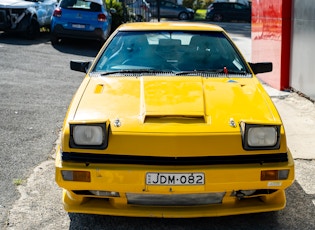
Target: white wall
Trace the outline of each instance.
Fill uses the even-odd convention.
[[[314,100],[315,100],[315,33],[315,0],[292,0],[292,28],[291,49],[290,82],[290,86],[306,95]]]

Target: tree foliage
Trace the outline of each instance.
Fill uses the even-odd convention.
[[[104,1],[108,10],[113,9],[115,9],[116,12],[112,14],[112,31],[113,31],[120,25],[124,22],[124,12],[122,4],[117,0],[103,0],[103,3]]]
[[[183,0],[183,5],[186,7],[191,8],[195,10],[200,9],[204,9],[208,7],[211,3],[213,3],[214,0]]]

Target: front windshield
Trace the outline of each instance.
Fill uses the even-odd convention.
[[[249,73],[244,61],[223,33],[219,32],[190,32],[168,31],[141,31],[137,32],[118,32],[107,47],[95,66],[92,72],[112,72],[134,70],[145,70],[168,71],[176,72],[177,71],[211,71],[216,72],[225,71],[231,73]]]

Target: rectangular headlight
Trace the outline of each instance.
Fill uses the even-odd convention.
[[[70,147],[73,148],[98,148],[103,149],[107,147],[107,139],[106,124],[70,124]]]
[[[247,133],[248,135],[248,145],[252,147],[267,146],[274,146],[277,142],[277,131],[276,127],[270,126],[272,127],[268,127],[264,126],[262,127],[251,127],[249,128]]]
[[[264,149],[268,150],[269,149],[279,149],[280,145],[280,126],[278,125],[264,125],[248,124],[242,123],[241,127],[243,143],[243,147],[247,150]]]

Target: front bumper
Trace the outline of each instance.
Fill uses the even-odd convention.
[[[294,164],[290,152],[288,152],[288,162],[262,164],[249,164],[194,166],[167,166],[120,164],[74,163],[61,161],[60,151],[57,151],[56,162],[56,181],[63,190],[63,202],[65,210],[69,212],[110,215],[125,216],[178,218],[187,217],[204,217],[234,215],[281,210],[285,207],[286,201],[284,190],[294,182]],[[178,173],[203,172],[205,176],[205,184],[189,186],[185,185],[159,186],[145,184],[145,176],[147,172],[172,172]],[[64,181],[60,170],[70,170],[89,171],[91,176],[91,182],[84,182]],[[288,179],[276,181],[260,181],[261,170],[271,170],[290,169]],[[238,196],[240,190],[257,190],[256,193],[246,196]],[[108,195],[97,196],[89,191],[107,191]]]
[[[234,215],[264,212],[275,211],[284,209],[286,200],[284,190],[279,190],[275,193],[269,195],[263,199],[251,198],[240,200],[232,198],[226,197],[222,204],[203,205],[182,207],[176,206],[139,206],[126,204],[126,199],[122,198],[114,200],[108,199],[90,199],[86,198],[82,200],[81,197],[72,196],[71,192],[63,191],[63,203],[66,211],[76,213],[95,214],[117,216],[142,217],[173,218],[186,218],[209,217]]]
[[[67,29],[62,26],[58,24],[53,28],[52,33],[55,36],[59,38],[77,38],[82,39],[95,40],[104,41],[107,37],[109,32],[108,31],[104,31],[100,28],[96,28],[96,29],[91,31],[87,30],[77,30]]]

